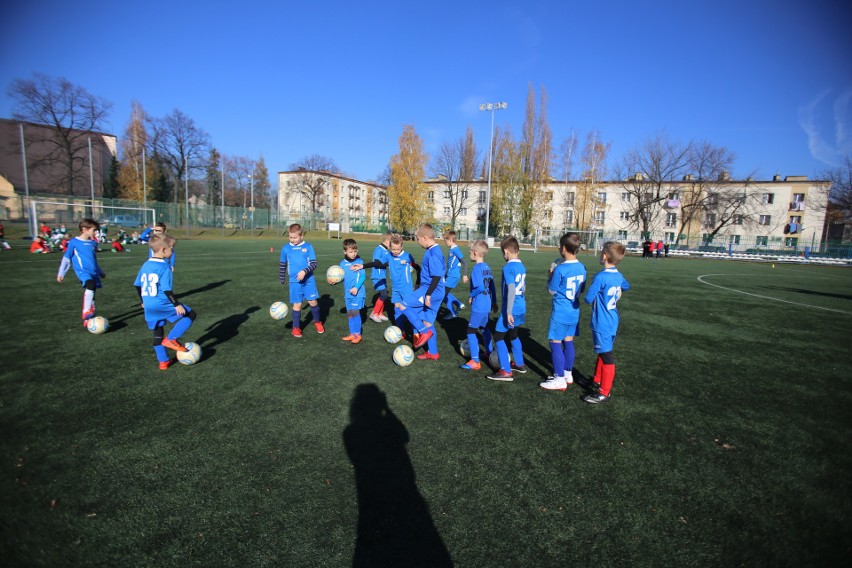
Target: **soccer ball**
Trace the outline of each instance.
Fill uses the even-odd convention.
[[[202,351],[201,346],[196,343],[188,342],[184,345],[188,351],[184,352],[176,352],[177,359],[181,364],[188,365],[192,365],[198,362],[202,355]]]
[[[493,369],[498,370],[501,368],[500,365],[499,357],[496,347],[489,355],[489,364]],[[509,358],[510,364],[513,360],[513,356],[510,350],[509,352]]]
[[[341,266],[337,265],[333,265],[328,268],[326,275],[328,281],[335,284],[343,281],[344,277],[344,270]]]
[[[109,323],[107,319],[103,317],[97,316],[88,320],[88,322],[86,326],[87,330],[93,334],[102,334],[106,332],[109,327]]]
[[[462,356],[466,358],[470,356],[470,347],[468,339],[465,339],[459,343],[459,352]]]
[[[410,346],[406,345],[400,345],[395,348],[393,354],[393,361],[398,365],[402,367],[410,365],[414,358],[414,352]]]
[[[400,328],[395,326],[389,326],[384,332],[384,338],[387,342],[391,344],[395,344],[399,342],[402,338],[402,332]]]
[[[284,319],[287,315],[289,310],[288,305],[284,302],[279,302],[274,303],[270,306],[269,313],[272,318],[276,320],[280,320]]]
[[[555,268],[561,263],[565,260],[561,258],[556,258],[550,265],[550,272],[552,273]]]

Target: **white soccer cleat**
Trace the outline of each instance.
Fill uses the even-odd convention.
[[[565,373],[564,378],[566,382],[569,385],[574,383],[572,373],[573,372],[569,371]]]
[[[379,323],[380,323],[383,321],[380,315],[374,313],[369,316],[369,318],[373,321]]]
[[[382,314],[379,314],[380,321],[384,322],[389,321],[389,319],[386,315]]]
[[[565,377],[557,377],[549,376],[546,381],[539,383],[539,385],[542,389],[549,390],[556,390],[563,391],[567,389],[567,383]]]

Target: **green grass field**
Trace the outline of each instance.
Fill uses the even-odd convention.
[[[583,403],[577,384],[564,393],[542,392],[536,384],[549,372],[547,268],[554,254],[522,253],[529,275],[525,349],[532,372],[509,383],[495,383],[457,368],[465,360],[453,351],[466,325],[455,319],[439,330],[440,360],[395,367],[380,324],[365,322],[365,342],[353,346],[339,339],[348,332],[339,288],[320,282],[327,332],[320,336],[308,325],[302,341],[290,337],[289,320],[273,321],[266,310],[288,292],[276,279],[281,240],[193,240],[179,242],[175,291],[199,316],[183,339],[202,343],[205,357],[198,364],[159,371],[132,281],[146,254],[140,246],[125,254],[103,254],[100,261],[108,276],[97,296],[98,312],[111,320],[111,331],[95,337],[78,324],[82,291],[72,272],[61,286],[54,281],[60,255],[31,256],[22,249],[0,253],[2,310],[0,383],[1,537],[0,564],[7,566],[352,566],[358,528],[375,536],[372,549],[358,547],[379,566],[431,565],[486,566],[832,566],[852,555],[852,451],[848,446],[852,429],[852,272],[848,269],[710,261],[625,259],[620,268],[633,287],[620,301],[621,322],[616,349],[618,369],[611,403],[597,406]],[[585,306],[574,377],[589,377],[594,364]],[[312,238],[322,273],[341,257],[340,242]],[[599,269],[593,256],[581,256],[592,277]],[[504,262],[493,249],[487,261],[497,271]],[[361,254],[369,255],[375,243],[364,243]]]

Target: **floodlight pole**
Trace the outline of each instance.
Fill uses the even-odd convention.
[[[24,209],[26,212],[29,234],[31,239],[34,239],[36,234],[36,229],[33,217],[30,212],[30,202],[28,176],[25,143],[23,123],[19,123],[20,131],[22,157],[24,184],[25,189],[26,205]]]
[[[488,177],[486,197],[486,209],[485,232],[485,240],[488,241],[489,233],[490,213],[491,182],[493,147],[494,117],[494,111],[508,108],[506,102],[500,102],[496,103],[492,103],[480,104],[479,111],[491,111],[491,131],[489,147],[489,156]]]

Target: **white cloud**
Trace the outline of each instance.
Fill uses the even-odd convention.
[[[832,107],[833,111],[831,126],[833,133],[823,133],[818,120],[818,115],[824,108],[823,101],[831,95],[831,90],[827,90],[821,93],[809,103],[799,108],[799,123],[808,138],[808,147],[813,158],[830,166],[838,166],[841,162],[843,157],[852,153],[852,141],[849,137],[850,114],[849,110],[852,103],[852,89],[849,89],[834,99]],[[828,140],[833,138],[833,144]]]

